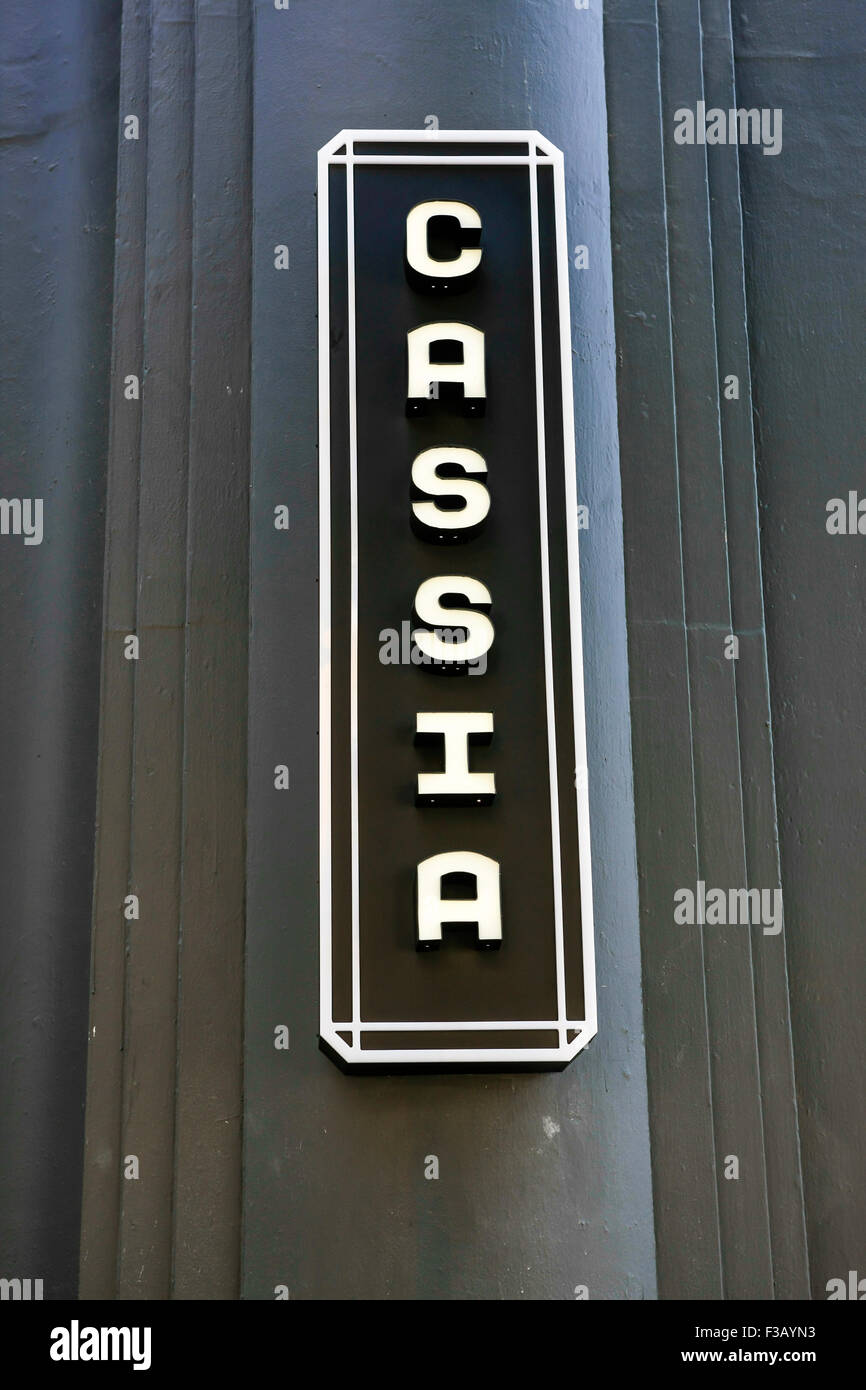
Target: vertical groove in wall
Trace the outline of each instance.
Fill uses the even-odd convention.
[[[606,7],[606,68],[611,150],[615,305],[617,337],[620,457],[622,475],[635,799],[644,965],[644,1000],[653,1164],[654,1204],[660,1296],[721,1297],[721,1285],[709,1041],[707,1033],[704,961],[700,931],[673,920],[674,892],[695,882],[698,873],[691,698],[685,611],[676,402],[674,386],[665,167],[659,85],[659,36],[654,11],[649,23],[644,0],[610,0]],[[622,266],[640,268],[633,275],[622,274]]]
[[[112,378],[103,603],[103,640],[91,966],[91,992],[79,1291],[82,1298],[100,1299],[114,1296],[121,1187],[121,1095],[123,1055],[124,899],[130,891],[129,858],[130,842],[134,663],[124,658],[124,639],[135,631],[136,617],[140,402],[125,398],[124,383],[129,376],[142,377],[150,10],[149,0],[125,0],[122,24],[119,112]],[[131,114],[139,120],[139,140],[123,138],[124,119]]]
[[[805,1292],[805,1248],[783,941],[753,925],[671,925],[675,888],[777,888],[779,871],[749,391],[737,149],[677,143],[672,136],[676,109],[734,105],[728,0],[658,0],[659,68],[644,6],[610,0],[606,13],[622,468],[648,1065],[660,1295],[670,1297],[800,1297]],[[740,378],[740,400],[725,400],[720,380],[732,372]],[[694,839],[686,812],[689,764],[694,774]],[[681,515],[681,589],[677,582],[679,546],[667,518]],[[725,659],[726,636],[739,636],[739,659]],[[728,1156],[739,1159],[739,1178],[724,1177]],[[667,285],[649,263],[666,260]],[[671,697],[674,671],[685,709]],[[651,104],[661,96],[661,128]]]
[[[662,64],[663,135],[670,229],[671,300],[674,329],[674,365],[683,524],[686,613],[689,643],[697,815],[699,879],[709,888],[746,887],[734,662],[725,658],[724,645],[731,623],[725,504],[723,485],[707,177],[707,146],[674,143],[673,112],[703,100],[702,37],[698,3],[685,7],[664,2],[659,5]],[[712,1066],[714,1119],[724,1295],[729,1298],[766,1297],[772,1293],[763,1153],[763,1136],[749,929],[730,924],[695,926],[704,939],[707,1010]],[[724,1177],[724,1167],[735,1156],[743,1175],[738,1181]]]
[[[719,381],[736,374],[740,399],[722,402],[721,423],[733,631],[739,638],[739,656],[735,667],[745,851],[748,884],[776,890],[781,881],[761,562],[746,303],[738,147],[716,148],[708,164],[712,233],[713,273]],[[775,1297],[783,1299],[808,1298],[809,1284],[784,928],[777,934],[752,932],[753,972],[771,1250]],[[726,110],[737,108],[730,0],[701,0],[706,106]]]
[[[250,237],[251,196],[250,25],[246,0],[223,0],[220,4],[200,3],[197,12],[193,242],[192,397],[189,452],[187,622],[182,909],[176,1127],[173,1294],[178,1297],[227,1298],[238,1296],[240,1259],[243,970],[248,608]]]
[[[141,409],[137,632],[140,644],[135,683],[130,881],[140,901],[140,920],[127,923],[123,1095],[124,1150],[138,1160],[138,1176],[123,1181],[118,1259],[118,1296],[133,1298],[167,1298],[170,1279],[180,870],[186,563],[186,504],[189,416],[189,333],[191,294],[191,200],[193,58],[193,0],[154,0],[150,73],[144,363]]]
[[[866,1147],[866,1014],[863,1009],[866,802],[863,796],[862,739],[866,669],[863,539],[852,516],[835,535],[831,499],[862,498],[866,397],[862,388],[866,314],[863,248],[866,241],[866,149],[862,137],[866,9],[862,4],[812,5],[766,0],[760,5],[731,0],[739,105],[766,111],[779,145],[771,157],[758,144],[741,147],[739,161],[748,280],[748,322],[761,528],[761,546],[788,960],[811,1296],[822,1300],[835,1291],[828,1281],[862,1278],[866,1228],[863,1158]]]
[[[118,197],[122,213],[116,289],[112,434],[95,888],[87,1132],[80,1291],[85,1298],[233,1297],[237,1293],[239,1254],[248,540],[249,212],[249,10],[244,0],[126,0],[121,109],[140,115],[141,139],[123,142]],[[133,372],[141,378],[141,401],[124,400],[123,379]],[[124,660],[123,637],[133,632],[141,643],[137,661]],[[124,897],[135,894],[140,916],[124,919]]]

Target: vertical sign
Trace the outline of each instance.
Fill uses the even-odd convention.
[[[596,1032],[593,936],[578,564],[579,511],[574,454],[568,266],[562,154],[536,132],[342,131],[319,153],[320,606],[320,754],[321,1042],[342,1065],[353,1067],[563,1067]]]

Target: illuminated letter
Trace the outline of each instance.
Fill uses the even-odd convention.
[[[429,949],[441,943],[443,924],[476,925],[478,946],[498,947],[502,939],[499,863],[485,856],[472,852],[452,852],[435,855],[417,865],[417,944],[420,949]],[[453,874],[467,875],[475,880],[475,896],[466,898],[442,898],[443,878]]]
[[[486,391],[484,333],[473,326],[457,322],[436,322],[423,325],[408,333],[408,364],[407,415],[419,415],[427,412],[433,384],[456,383],[463,386],[463,409],[466,414],[476,416],[484,415]],[[434,361],[430,357],[433,343],[455,344],[462,349],[462,360]],[[449,346],[448,355],[453,358],[457,354]]]
[[[454,597],[474,604],[489,606],[491,602],[490,592],[480,581],[466,576],[437,576],[423,582],[415,594],[415,612],[420,620],[439,627],[458,626],[467,630],[465,638],[454,641],[445,641],[434,632],[421,628],[415,630],[413,634],[415,646],[432,661],[452,666],[476,661],[491,648],[494,638],[494,628],[487,616],[474,610],[442,607],[441,600],[445,597]]]
[[[406,225],[406,263],[407,277],[413,288],[427,292],[462,290],[470,286],[481,260],[480,238],[481,220],[477,210],[462,202],[447,200],[431,200],[417,205],[408,213]],[[430,222],[438,217],[457,223],[457,230],[449,239],[459,249],[456,256],[432,256],[430,252],[431,233]],[[433,227],[433,240],[438,229]]]
[[[494,727],[493,714],[489,712],[419,712],[416,716],[415,744],[427,744],[444,737],[444,771],[436,773],[418,773],[416,803],[430,806],[442,803],[461,804],[489,804],[495,796],[495,777],[493,773],[470,772],[468,762],[469,744],[490,744]]]
[[[451,499],[462,498],[464,504],[460,509],[447,508],[430,501],[412,502],[413,528],[426,540],[446,542],[468,539],[477,533],[489,512],[490,496],[484,484],[465,478],[440,476],[438,468],[455,465],[466,474],[487,474],[487,466],[482,456],[472,449],[449,446],[440,446],[425,450],[416,457],[412,466],[412,484],[420,491],[431,496]]]

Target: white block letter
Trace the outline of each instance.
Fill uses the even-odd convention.
[[[406,260],[410,273],[409,279],[418,287],[429,290],[447,290],[453,288],[464,288],[461,284],[454,286],[451,282],[470,275],[478,268],[483,254],[478,243],[482,219],[475,209],[463,202],[447,200],[430,200],[417,205],[408,213],[406,227]],[[455,220],[462,232],[469,232],[468,236],[457,234],[453,239],[459,253],[451,258],[435,258],[430,254],[429,239],[429,223],[434,218],[447,218]]]
[[[452,446],[439,446],[422,451],[412,464],[412,483],[419,490],[433,497],[463,499],[463,506],[459,509],[445,508],[432,501],[412,502],[413,524],[425,540],[444,541],[467,539],[480,528],[490,509],[490,495],[485,485],[467,478],[441,477],[437,471],[441,466],[454,465],[462,469],[464,474],[487,474],[487,465],[482,456],[472,449]]]
[[[441,803],[464,804],[489,804],[495,796],[495,777],[493,773],[470,772],[468,763],[469,744],[490,744],[494,725],[493,714],[489,712],[419,712],[416,716],[416,744],[429,743],[438,738],[444,738],[444,771],[439,773],[418,773],[416,802],[420,805],[435,805]]]
[[[415,630],[413,636],[417,648],[432,661],[452,665],[476,661],[491,648],[494,638],[494,628],[487,616],[470,609],[446,608],[440,603],[443,597],[455,597],[475,604],[489,606],[491,602],[490,592],[479,580],[466,576],[437,576],[423,582],[415,594],[415,612],[420,620],[442,628],[458,626],[466,629],[466,637],[461,640],[445,641],[434,632],[421,628]]]
[[[500,870],[497,862],[481,854],[464,851],[439,854],[422,861],[417,867],[417,943],[420,948],[430,948],[442,941],[442,924],[476,924],[479,945],[499,946],[502,938],[500,895]],[[475,897],[458,899],[442,897],[442,881],[449,874],[468,875],[475,879]]]
[[[411,414],[424,413],[428,407],[432,384],[457,383],[463,386],[464,409],[470,414],[483,415],[486,394],[485,379],[485,348],[484,333],[473,326],[457,322],[436,322],[422,325],[408,333],[408,365],[407,408]],[[462,349],[462,361],[438,362],[431,359],[432,344],[442,342],[459,345]]]

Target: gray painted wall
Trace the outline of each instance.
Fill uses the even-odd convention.
[[[827,536],[825,502],[861,486],[864,9],[853,1],[606,0],[580,12],[570,0],[439,5],[257,0],[109,0],[50,9],[11,2],[3,10],[4,84],[2,495],[46,498],[46,537],[41,548],[0,537],[3,633],[0,1044],[0,1276],[44,1277],[48,1298],[75,1292],[83,1165],[82,1297],[272,1298],[279,1283],[294,1297],[571,1298],[580,1283],[596,1298],[824,1297],[827,1279],[866,1268],[862,981],[862,537]],[[315,150],[342,126],[421,127],[431,113],[445,126],[537,127],[566,151],[570,243],[590,246],[590,269],[571,273],[579,493],[592,515],[581,549],[601,1023],[597,1041],[562,1075],[347,1077],[317,1050]],[[675,927],[672,892],[697,879],[784,887],[784,935]],[[672,111],[699,101],[784,108],[783,153],[676,146]],[[140,663],[123,662],[118,640],[131,630],[143,637]],[[88,956],[92,948],[89,1083],[84,1116]],[[120,385],[140,364],[142,398],[127,410]],[[123,142],[118,117],[140,113],[142,140]],[[273,790],[274,764],[291,766],[291,791]],[[273,506],[290,505],[291,531],[273,530]],[[143,1160],[137,1184],[121,1178],[127,1153]],[[728,632],[741,638],[735,667],[719,651]],[[127,892],[143,901],[138,924],[121,915]],[[291,270],[273,270],[274,244],[290,246]],[[738,373],[741,398],[727,403],[719,382]],[[290,1051],[274,1051],[275,1024],[291,1028]],[[736,1184],[722,1175],[728,1154],[742,1160]],[[423,1179],[429,1153],[440,1158],[439,1182]]]
[[[751,419],[737,145],[677,144],[673,116],[679,108],[735,106],[735,72],[729,7],[714,0],[688,5],[665,0],[650,18],[636,0],[610,0],[606,12],[619,396],[635,785],[655,1211],[661,1296],[789,1298],[804,1296],[808,1286],[787,983],[787,937],[743,924],[676,923],[675,895],[680,889],[761,887],[772,893],[780,884],[753,434]],[[726,398],[722,381],[733,373],[741,384],[737,399]],[[740,642],[736,661],[725,655],[729,635]]]
[[[866,1269],[866,1073],[866,1018],[861,1001],[866,969],[864,937],[866,802],[864,618],[866,614],[866,537],[826,533],[828,499],[864,494],[863,440],[866,436],[864,276],[866,157],[863,138],[866,14],[862,5],[841,0],[829,7],[772,0],[762,6],[736,5],[735,37],[740,101],[784,109],[785,148],[776,160],[745,150],[742,161],[744,220],[770,677],[793,1029],[813,1297],[825,1297],[827,1280]]]
[[[467,12],[464,3],[381,5],[340,0],[324,9],[300,4],[279,12],[263,0],[255,6],[252,537],[246,1021],[244,1294],[267,1299],[283,1283],[293,1298],[573,1298],[576,1285],[587,1284],[592,1298],[653,1298],[655,1286],[641,1011],[616,429],[601,19],[598,12],[508,2]],[[430,113],[446,128],[537,128],[567,152],[569,240],[590,246],[590,269],[572,276],[578,488],[592,515],[581,549],[594,880],[599,962],[600,1036],[562,1075],[348,1078],[317,1050],[316,727],[317,584],[315,152],[341,128],[421,128]],[[291,532],[275,533],[270,519],[278,501],[291,506]],[[291,1027],[291,1050],[274,1051],[272,1029],[280,1022]],[[290,765],[291,791],[273,791],[273,766]],[[274,244],[290,246],[291,271],[273,270]],[[427,1154],[439,1157],[440,1180],[423,1178]]]
[[[139,139],[119,138],[111,423],[108,457],[106,571],[80,1293],[84,1298],[229,1298],[237,1295],[239,1273],[248,579],[250,188],[249,16],[244,3],[194,4],[184,0],[126,0],[123,17],[120,113],[139,119]],[[123,385],[130,374],[140,378],[140,397],[129,399]],[[126,659],[128,634],[139,639],[138,660]]]
[[[0,11],[3,78],[0,99],[0,203],[3,225],[0,306],[2,325],[0,496],[44,500],[44,540],[26,547],[21,537],[0,536],[0,1155],[0,1276],[45,1279],[46,1296],[75,1295],[82,1153],[95,775],[99,710],[99,629],[103,560],[103,510],[108,412],[119,12],[112,0],[78,0],[52,7],[11,0]]]

